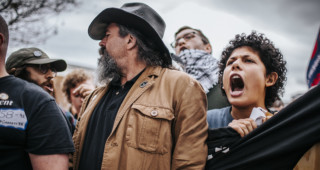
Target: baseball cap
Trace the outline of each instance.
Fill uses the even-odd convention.
[[[9,73],[11,69],[15,68],[19,68],[27,64],[33,64],[37,65],[44,64],[50,64],[56,71],[60,72],[65,70],[67,66],[66,62],[64,60],[60,59],[50,59],[46,53],[39,49],[34,47],[30,48],[23,48],[16,51],[11,54],[8,58],[6,62],[6,69]]]

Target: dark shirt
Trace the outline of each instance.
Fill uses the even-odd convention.
[[[223,94],[222,90],[218,84],[212,87],[207,94],[208,106],[208,110],[217,109],[224,108],[222,107],[230,106],[230,103],[229,103],[227,98],[226,95]]]
[[[100,170],[106,141],[110,134],[112,130],[115,118],[119,109],[119,108],[127,94],[135,82],[139,77],[143,71],[131,80],[126,82],[122,87],[119,79],[118,81],[112,81],[107,92],[101,99],[94,110],[91,117],[89,121],[86,135],[80,160],[79,170]]]
[[[28,153],[39,155],[43,155],[69,153],[74,152],[74,148],[70,131],[65,118],[62,112],[56,103],[54,98],[37,85],[12,76],[8,76],[0,78],[0,160],[0,169],[2,170],[11,169],[21,169],[25,170],[32,169],[31,162]]]

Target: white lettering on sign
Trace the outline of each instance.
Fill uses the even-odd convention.
[[[10,109],[0,108],[0,127],[6,127],[18,129],[23,130],[27,129],[26,128],[27,122],[27,118],[25,113],[23,109]]]
[[[13,103],[13,101],[11,100],[0,100],[0,105],[7,106],[11,106]]]

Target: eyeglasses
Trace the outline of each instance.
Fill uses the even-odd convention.
[[[29,65],[37,69],[40,73],[45,74],[47,74],[50,69],[54,74],[55,77],[57,73],[57,72],[55,68],[49,64],[42,64],[38,65]]]
[[[176,48],[178,44],[178,43],[180,40],[181,39],[185,39],[183,40],[188,41],[195,37],[196,33],[197,32],[191,32],[189,33],[188,33],[184,35],[180,38],[176,39],[175,41],[170,44],[172,48]]]

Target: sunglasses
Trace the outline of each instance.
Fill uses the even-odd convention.
[[[54,74],[55,76],[57,73],[56,69],[51,65],[49,64],[41,64],[37,65],[26,65],[29,66],[36,68],[39,72],[43,74],[47,74],[50,69]]]

